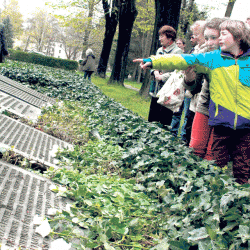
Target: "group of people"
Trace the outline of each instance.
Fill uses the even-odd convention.
[[[182,138],[188,145],[194,149],[194,153],[202,158],[209,160],[214,160],[218,166],[223,167],[227,165],[229,161],[233,161],[233,173],[237,182],[241,184],[248,183],[250,175],[250,101],[249,97],[250,91],[250,27],[247,22],[250,21],[250,17],[246,22],[224,18],[214,18],[208,21],[197,21],[191,27],[192,34],[191,41],[195,46],[190,53],[184,52],[184,47],[178,50],[178,46],[175,41],[176,38],[172,27],[165,25],[159,31],[160,40],[162,47],[158,50],[156,55],[145,59],[135,59],[134,62],[140,62],[143,69],[151,67],[156,80],[165,80],[163,83],[167,84],[167,79],[173,70],[183,70],[184,77],[183,84],[186,94],[180,112],[172,113],[163,106],[157,109],[157,99],[152,98],[149,116],[151,119],[153,113],[159,117],[154,117],[154,121],[163,122],[164,125],[171,125],[171,131],[176,137],[182,110],[185,110],[185,118],[181,133]],[[170,117],[160,117],[167,114]]]

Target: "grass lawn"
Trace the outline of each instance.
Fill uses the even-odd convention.
[[[95,76],[92,77],[92,82],[101,89],[104,94],[111,98],[120,103],[125,107],[144,118],[146,120],[147,120],[149,112],[150,102],[150,97],[146,99],[146,98],[140,96],[137,91],[122,87],[123,86],[117,85],[107,85],[108,78],[105,79]],[[135,88],[140,89],[141,85],[136,82],[129,81],[125,81],[124,83],[125,85],[129,85]],[[184,117],[182,113],[181,123],[178,134],[180,134],[181,127],[183,123]]]
[[[108,85],[107,82],[109,78],[104,79],[96,76],[91,77],[93,83],[100,88],[105,95],[115,100],[115,101],[120,103],[125,107],[144,118],[146,120],[147,120],[149,111],[150,103],[150,98],[147,98],[140,96],[138,92],[134,90],[129,89],[119,85]],[[137,82],[126,81],[125,83],[126,85],[130,85],[139,89],[140,89],[140,84],[136,83]]]
[[[138,83],[134,81],[132,81],[128,80],[124,82],[126,83],[124,84],[129,85],[139,90],[140,90],[142,83]]]

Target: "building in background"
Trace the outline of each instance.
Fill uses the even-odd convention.
[[[63,44],[59,42],[52,42],[49,44],[45,45],[42,51],[37,51],[36,47],[34,43],[30,43],[27,49],[28,52],[32,52],[40,54],[44,54],[44,55],[53,57],[63,59],[67,59],[67,58]],[[14,49],[17,48],[23,49],[25,47],[22,41],[18,40],[15,40],[14,47]]]

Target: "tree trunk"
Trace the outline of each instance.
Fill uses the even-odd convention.
[[[131,81],[136,81],[136,79],[138,67],[137,66],[139,65],[135,65],[134,69],[133,67],[133,72],[131,76]]]
[[[118,22],[118,13],[115,8],[117,5],[116,1],[113,1],[112,12],[110,15],[110,7],[107,0],[103,0],[102,2],[105,15],[105,21],[106,19],[105,28],[105,33],[103,43],[102,51],[100,57],[98,66],[97,70],[97,74],[101,77],[105,78],[106,74],[107,67],[110,53],[114,36],[115,34]]]
[[[190,0],[189,4],[189,8],[191,12],[193,9],[194,4],[195,0]]]
[[[185,9],[187,5],[187,0],[182,0],[182,8]]]
[[[87,23],[87,27],[85,28],[83,41],[83,45],[82,58],[86,57],[85,53],[89,44],[88,45],[90,33],[92,28],[92,22],[94,13],[95,1],[89,1],[89,9]]]
[[[190,23],[189,24],[189,20],[188,18],[185,22],[183,21],[182,20],[183,24],[183,33],[186,34],[188,30],[188,27]],[[190,0],[189,2],[187,11],[190,13],[192,13],[194,5],[194,0]],[[183,0],[182,4],[182,8],[185,9],[186,7],[186,3],[185,1],[187,0]],[[184,1],[184,5],[183,3]]]
[[[155,54],[159,45],[158,40],[159,37],[158,32],[160,28],[164,25],[169,25],[173,27],[173,28],[177,30],[178,29],[179,13],[180,15],[181,0],[171,1],[173,0],[155,0],[156,16],[155,18],[154,33],[150,54]]]
[[[30,36],[29,34],[25,44],[24,52],[27,52],[28,50],[28,49],[30,42]]]
[[[122,0],[121,3],[120,11],[119,16],[119,31],[118,40],[115,59],[114,66],[112,70],[111,76],[108,83],[118,83],[122,85],[123,85],[124,79],[125,79],[127,63],[129,47],[130,43],[131,35],[134,22],[137,15],[137,11],[135,5],[135,0]]]
[[[181,4],[181,0],[175,0],[177,1],[169,0],[155,0],[155,5],[156,13],[155,20],[154,29],[151,48],[150,53],[151,55],[156,53],[157,49],[159,46],[159,37],[158,32],[160,28],[164,25],[169,25],[176,29],[177,31],[180,12]],[[150,83],[151,79],[149,70],[147,70],[147,71],[144,78],[142,86],[139,92],[139,94],[144,96],[148,96],[148,92],[150,85]]]
[[[230,17],[235,3],[237,1],[235,0],[229,0],[225,14],[225,17]]]
[[[139,66],[138,70],[138,74],[137,83],[140,83],[141,82],[141,78],[142,74],[143,73],[141,68]]]

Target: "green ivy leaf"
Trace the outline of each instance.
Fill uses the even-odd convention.
[[[190,241],[197,241],[208,238],[209,236],[205,227],[201,227],[203,228],[195,229],[192,231],[188,233],[192,236],[188,237],[189,242]]]
[[[105,242],[104,245],[105,249],[108,250],[115,250],[115,248],[111,246],[108,242]]]
[[[170,241],[169,244],[171,250],[188,250],[190,249],[190,245],[185,241],[181,239],[182,240],[176,241]]]
[[[240,225],[239,228],[237,237],[240,237],[241,238],[243,243],[247,242],[247,240],[250,240],[249,228],[248,226]]]

